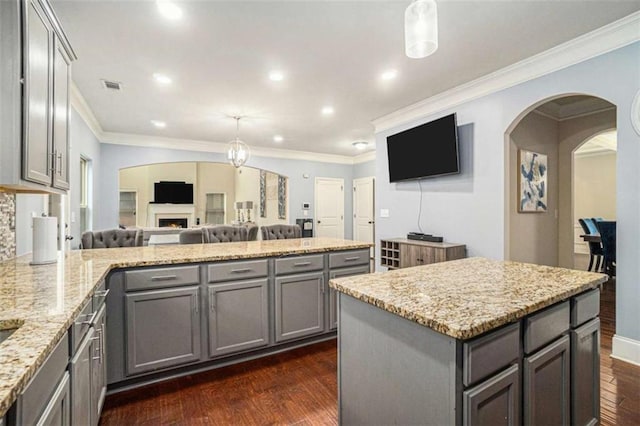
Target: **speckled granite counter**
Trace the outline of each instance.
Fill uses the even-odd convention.
[[[496,261],[482,258],[470,258],[392,271],[330,280],[329,286],[348,295],[457,339],[468,339],[513,321],[605,282],[608,276],[602,274],[513,262]]]
[[[65,332],[95,289],[112,269],[131,267],[228,260],[368,248],[371,244],[345,240],[322,238],[299,239],[216,244],[176,245],[77,251],[70,252],[55,264],[35,266],[29,265],[30,256],[24,256],[10,261],[0,262],[0,330],[19,327],[15,333],[0,345],[0,417],[4,415],[16,398]]]

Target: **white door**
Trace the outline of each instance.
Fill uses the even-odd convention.
[[[319,237],[344,238],[344,180],[336,178],[321,178],[317,177],[315,180],[315,217],[316,225],[315,236]]]
[[[353,207],[354,211],[353,218],[354,240],[372,243],[374,242],[374,177],[367,177],[365,178],[355,179],[353,183]]]

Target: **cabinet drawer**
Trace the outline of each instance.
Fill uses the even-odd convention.
[[[525,353],[529,354],[556,339],[564,333],[570,328],[570,305],[568,300],[548,308],[543,311],[524,319],[524,349]]]
[[[252,278],[264,277],[268,275],[268,262],[265,258],[264,260],[247,261],[239,262],[227,262],[208,265],[208,282],[210,283],[234,280]]]
[[[106,297],[109,292],[106,288],[104,280],[98,287],[95,291],[92,299],[93,309],[96,313],[106,301]]]
[[[571,299],[571,327],[575,328],[593,318],[597,317],[599,313],[600,301],[600,289],[595,289],[576,296]]]
[[[333,253],[329,255],[329,268],[338,268],[358,265],[365,264],[369,262],[369,250],[360,250],[356,251],[352,251],[340,253]]]
[[[503,369],[518,360],[520,351],[520,323],[518,322],[496,331],[467,342],[463,343],[463,382],[466,387],[491,375]]]
[[[61,339],[22,393],[18,399],[17,412],[17,424],[35,424],[38,419],[42,414],[66,370],[69,359],[69,346],[68,333]]]
[[[199,268],[197,264],[191,266],[187,266],[160,268],[143,269],[130,271],[125,271],[125,290],[144,290],[158,288],[174,287],[178,286],[187,285],[199,284]]]
[[[277,275],[310,271],[319,270],[324,268],[324,257],[321,253],[320,255],[300,256],[276,259],[275,264],[275,270]]]
[[[93,301],[89,300],[74,321],[70,328],[69,338],[70,344],[70,352],[73,357],[84,337],[90,328],[94,312],[92,302]]]

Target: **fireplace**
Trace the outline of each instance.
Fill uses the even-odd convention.
[[[158,221],[158,226],[160,227],[183,228],[187,228],[188,224],[188,222],[187,218],[159,218]]]

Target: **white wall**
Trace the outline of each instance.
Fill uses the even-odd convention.
[[[49,209],[48,206],[48,195],[36,194],[19,194],[16,194],[16,218],[15,222],[16,242],[16,256],[20,256],[32,252],[33,235],[32,220],[33,215],[40,216],[44,213],[47,214]]]
[[[579,218],[601,217],[607,220],[616,220],[616,166],[617,156],[615,152],[608,152],[595,155],[586,156],[576,155],[574,161],[574,221],[577,222]]]
[[[584,94],[601,97],[617,106],[618,153],[617,166],[617,218],[618,224],[617,275],[617,334],[640,342],[640,323],[637,308],[640,304],[640,237],[640,168],[636,167],[640,160],[640,137],[633,129],[629,118],[633,99],[640,88],[640,42],[630,45],[553,73],[404,124],[377,134],[376,183],[377,216],[376,239],[401,236],[416,229],[416,213],[419,197],[416,183],[390,184],[388,178],[386,144],[386,136],[424,123],[453,112],[458,112],[463,175],[424,180],[423,225],[425,231],[442,235],[446,240],[467,244],[469,256],[479,255],[497,259],[505,258],[507,251],[505,234],[509,224],[506,208],[506,195],[511,189],[505,182],[505,167],[512,167],[507,163],[505,134],[519,117],[528,112],[531,106],[564,94]],[[391,218],[380,218],[379,208],[390,209]]]

